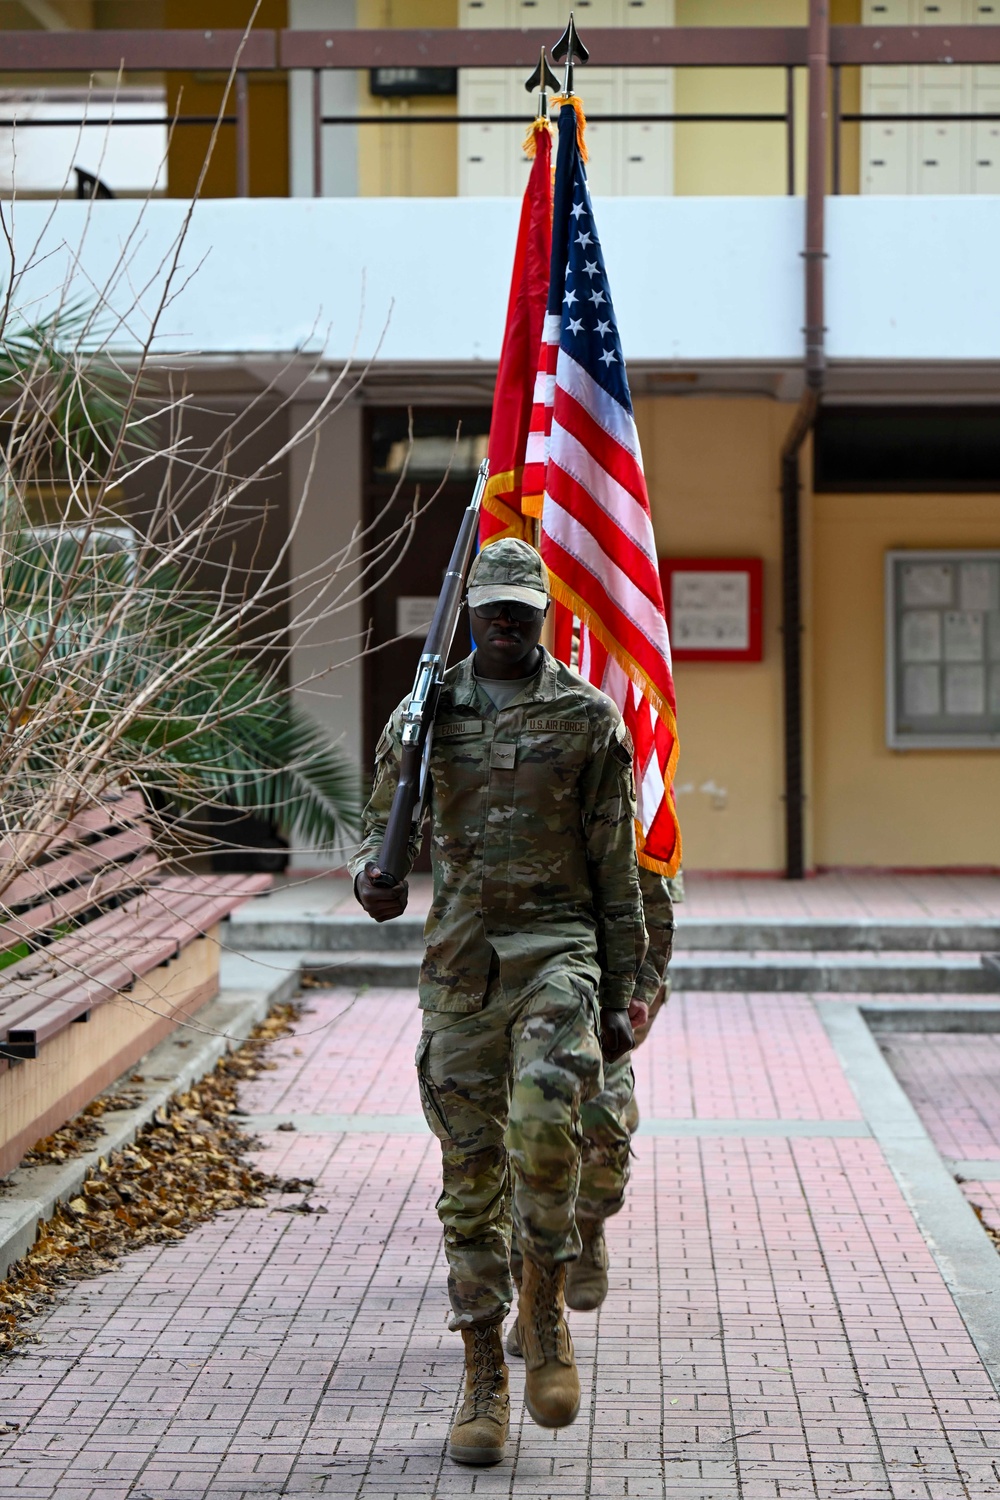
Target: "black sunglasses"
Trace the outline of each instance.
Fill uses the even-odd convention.
[[[526,624],[535,622],[541,617],[544,611],[528,604],[514,601],[495,601],[478,606],[470,607],[477,618],[486,621],[495,621],[504,613],[513,623]]]

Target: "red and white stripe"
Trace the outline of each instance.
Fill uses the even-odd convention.
[[[561,318],[548,314],[544,331],[525,468],[524,496],[542,495],[540,550],[550,572],[557,607],[555,653],[613,699],[621,711],[634,742],[640,857],[644,865],[672,874],[680,864],[680,836],[671,786],[677,754],[675,700],[670,649],[650,509],[637,432],[632,414],[602,388],[559,344]]]
[[[561,327],[560,315],[547,313],[544,320],[538,367],[535,377],[530,425],[526,446],[522,490],[522,511],[540,520],[542,513],[556,383],[556,373]]]

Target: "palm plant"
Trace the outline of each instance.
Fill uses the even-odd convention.
[[[18,786],[8,788],[7,812],[37,805],[53,777],[70,772],[77,781],[86,764],[105,781],[113,769],[118,780],[141,784],[150,802],[179,814],[214,805],[238,808],[317,845],[334,845],[353,835],[358,813],[357,775],[343,753],[328,744],[317,727],[290,703],[277,680],[245,661],[214,628],[213,600],[182,585],[174,569],[161,566],[145,572],[114,530],[94,533],[82,562],[77,563],[78,538],[68,530],[6,527],[0,561],[0,703],[8,710],[0,747],[19,758]]]
[[[167,811],[176,833],[178,816],[213,807],[238,808],[315,847],[340,845],[354,834],[359,814],[359,778],[353,765],[290,700],[273,661],[284,642],[276,630],[250,629],[275,600],[275,569],[253,591],[239,578],[212,595],[194,586],[198,565],[212,537],[230,531],[244,485],[219,458],[211,500],[195,521],[186,525],[170,483],[160,484],[149,525],[141,537],[123,524],[115,498],[154,454],[182,473],[181,401],[162,404],[157,416],[151,400],[141,401],[138,375],[123,368],[109,350],[92,309],[75,303],[0,337],[0,822],[23,835],[5,873],[0,839],[0,893],[23,865],[32,829],[43,843],[81,807],[115,786],[140,785],[151,806]]]

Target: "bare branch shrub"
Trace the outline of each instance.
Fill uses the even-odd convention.
[[[38,246],[19,266],[9,210],[0,205],[0,232],[10,260],[0,271],[0,912],[12,882],[70,837],[78,815],[139,787],[165,854],[177,861],[213,846],[211,809],[251,811],[311,846],[334,846],[352,835],[358,812],[358,771],[291,702],[285,672],[290,631],[321,631],[334,657],[359,653],[343,617],[400,563],[422,506],[419,493],[403,502],[404,468],[395,492],[401,518],[387,542],[358,529],[345,547],[287,581],[287,555],[308,494],[299,497],[276,552],[263,563],[258,556],[262,511],[256,495],[295,445],[316,443],[320,428],[354,393],[365,370],[344,369],[303,424],[290,433],[289,408],[313,393],[312,368],[291,361],[242,413],[199,447],[190,437],[192,399],[176,362],[156,356],[160,319],[187,279],[180,254],[191,220],[189,211],[176,240],[163,248],[155,279],[132,286],[134,248],[145,233],[142,210],[105,286],[86,281],[79,250],[66,257],[67,273],[42,307],[28,297],[44,255]],[[138,492],[143,496],[141,526],[126,501]],[[206,559],[216,562],[211,588],[205,586]],[[285,414],[283,431],[275,437],[274,413]]]

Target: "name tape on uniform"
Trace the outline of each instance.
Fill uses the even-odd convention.
[[[467,720],[434,725],[434,733],[436,738],[443,738],[452,737],[463,734],[481,733],[483,728],[483,720]]]

